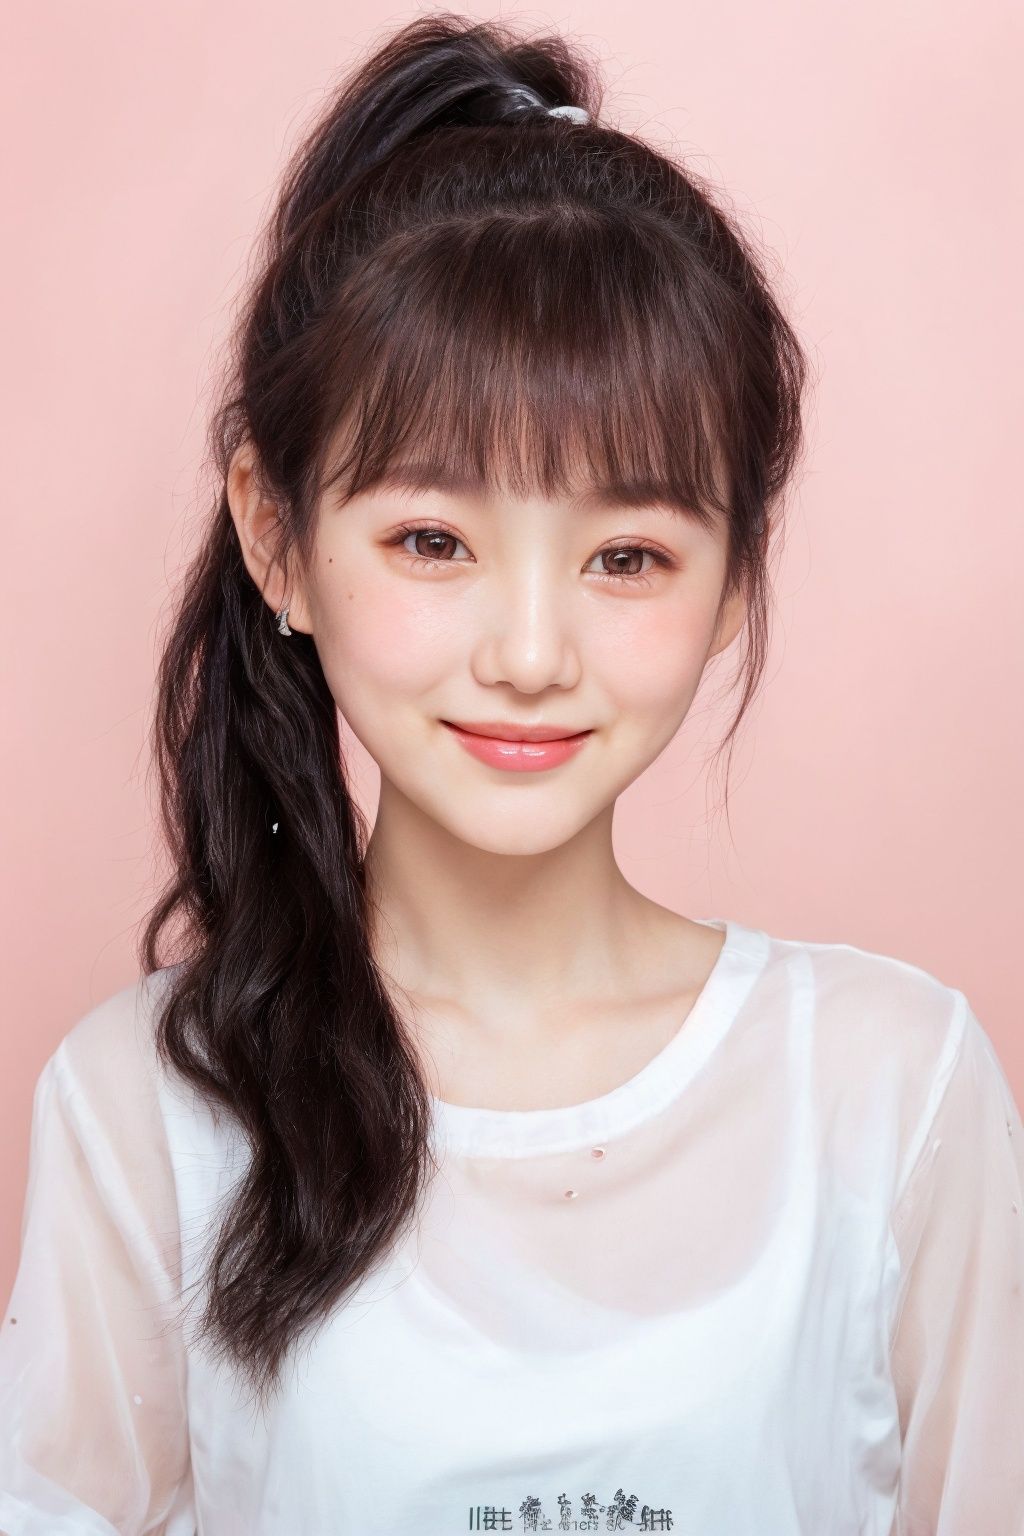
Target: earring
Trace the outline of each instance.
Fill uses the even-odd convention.
[[[288,625],[287,621],[288,607],[285,607],[276,614],[279,632],[284,635],[291,635],[293,632]]]

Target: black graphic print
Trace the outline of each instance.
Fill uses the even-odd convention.
[[[671,1531],[674,1527],[671,1510],[644,1504],[637,1515],[638,1497],[634,1494],[627,1496],[620,1487],[609,1504],[600,1504],[593,1493],[583,1494],[579,1501],[579,1515],[574,1516],[571,1500],[563,1493],[558,1496],[559,1515],[556,1521],[544,1511],[540,1499],[530,1494],[524,1499],[515,1514],[509,1509],[489,1504],[470,1506],[468,1530],[489,1532],[510,1531]]]

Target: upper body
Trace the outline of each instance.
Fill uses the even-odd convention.
[[[160,658],[154,741],[173,868],[139,946],[144,978],[81,1018],[44,1066],[37,1088],[21,1263],[0,1345],[0,1529],[10,1536],[334,1536],[527,1528],[673,1529],[708,1536],[1013,1536],[1024,1528],[1021,1123],[1000,1067],[964,996],[913,966],[846,946],[798,943],[733,923],[703,979],[708,940],[634,890],[619,868],[613,834],[619,798],[662,756],[737,639],[741,704],[719,750],[729,749],[766,669],[774,535],[800,451],[804,350],[769,282],[760,246],[688,167],[601,117],[601,84],[581,49],[449,14],[414,18],[333,93],[288,167],[233,335],[210,440],[218,490]],[[341,719],[380,769],[380,796],[370,839],[351,781]],[[228,1230],[209,1300],[224,1351],[199,1348],[207,1255],[224,1214]],[[267,1413],[254,1413],[234,1371],[252,1365],[264,1380],[286,1365]],[[671,788],[653,808],[669,851],[683,841]],[[442,1159],[423,1190],[413,1180],[429,1135]],[[230,1113],[213,1115],[192,1086],[213,1081]],[[666,1000],[683,998],[671,1039]],[[440,1093],[423,1093],[432,1057]]]
[[[847,945],[800,942],[714,918],[726,938],[706,983],[674,1036],[626,1082],[587,1101],[522,1112],[434,1101],[439,1169],[416,1229],[295,1353],[273,1408],[257,1416],[230,1370],[193,1348],[181,1296],[202,1283],[202,1255],[218,1205],[246,1160],[243,1139],[158,1063],[151,1028],[166,970],[110,997],[76,1023],[44,1066],[36,1091],[21,1263],[0,1339],[0,1529],[8,1536],[265,1536],[521,1529],[669,1529],[711,1536],[967,1536],[1024,1531],[1024,1130],[993,1045],[962,994],[914,965]]]

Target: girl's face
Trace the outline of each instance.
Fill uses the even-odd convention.
[[[708,658],[732,642],[743,620],[742,599],[734,599],[718,614],[726,567],[726,524],[709,533],[687,512],[652,503],[633,506],[593,494],[557,499],[513,499],[443,482],[422,464],[342,505],[324,495],[311,569],[284,582],[276,566],[269,574],[260,535],[273,525],[274,510],[258,502],[242,456],[236,455],[228,493],[249,569],[275,611],[289,602],[288,626],[312,634],[329,688],[345,720],[381,768],[383,806],[394,791],[455,837],[480,850],[523,855],[558,847],[598,816],[657,758],[687,715]],[[543,725],[578,741],[526,749],[478,739],[473,751],[453,723],[493,733]]]

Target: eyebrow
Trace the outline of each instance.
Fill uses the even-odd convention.
[[[693,507],[663,482],[648,478],[594,484],[572,499],[572,505],[579,510],[612,510],[623,507],[646,508],[694,519],[698,516]],[[447,495],[462,496],[481,492],[482,483],[478,478],[457,473],[440,464],[425,460],[406,460],[391,466],[375,483],[379,488],[419,491],[435,490]]]

